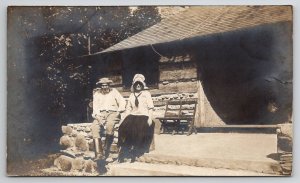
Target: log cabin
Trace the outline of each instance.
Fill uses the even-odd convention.
[[[110,77],[114,82],[113,87],[117,88],[126,98],[129,94],[133,76],[137,73],[144,74],[155,104],[155,116],[163,116],[164,106],[167,100],[187,98],[198,98],[198,103],[195,126],[200,127],[213,127],[231,125],[272,125],[291,121],[292,111],[292,6],[193,6],[171,17],[165,18],[155,25],[98,53],[81,56],[72,61],[77,62],[89,62],[91,70],[90,86],[86,92],[91,93],[96,82],[99,77]],[[87,96],[91,99],[91,95]]]

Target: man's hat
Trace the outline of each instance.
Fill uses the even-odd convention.
[[[109,84],[113,82],[113,81],[108,78],[103,78],[99,79],[99,80],[96,84],[96,85]]]

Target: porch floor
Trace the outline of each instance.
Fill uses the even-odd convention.
[[[184,175],[191,176],[217,176],[221,175],[226,176],[244,176],[279,175],[280,169],[279,163],[275,160],[277,149],[277,139],[276,134],[266,134],[226,133],[199,133],[188,136],[184,135],[159,134],[155,134],[155,150],[150,152],[139,158],[138,162],[134,163],[118,164],[111,165],[111,169],[114,175],[124,175],[124,173],[132,171],[132,173],[127,175],[154,175],[159,176],[163,175],[180,176]],[[185,168],[194,172],[184,173],[185,171],[180,170]],[[173,167],[174,171],[170,171]],[[161,169],[158,172],[157,168]],[[134,170],[139,170],[138,172]]]

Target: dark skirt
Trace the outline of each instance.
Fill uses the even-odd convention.
[[[124,120],[119,127],[118,141],[118,145],[121,150],[130,151],[136,156],[140,156],[146,152],[148,152],[154,135],[154,121],[150,127],[147,122],[148,120],[148,116],[136,115],[128,115]]]

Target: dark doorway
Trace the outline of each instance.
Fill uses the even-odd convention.
[[[145,47],[141,48],[135,49],[131,51],[124,52],[123,59],[123,70],[122,74],[123,86],[126,90],[130,88],[132,84],[132,80],[135,74],[143,74],[146,79],[145,81],[148,87],[154,88],[158,87],[159,79],[159,58],[157,55],[153,54],[152,50]]]

